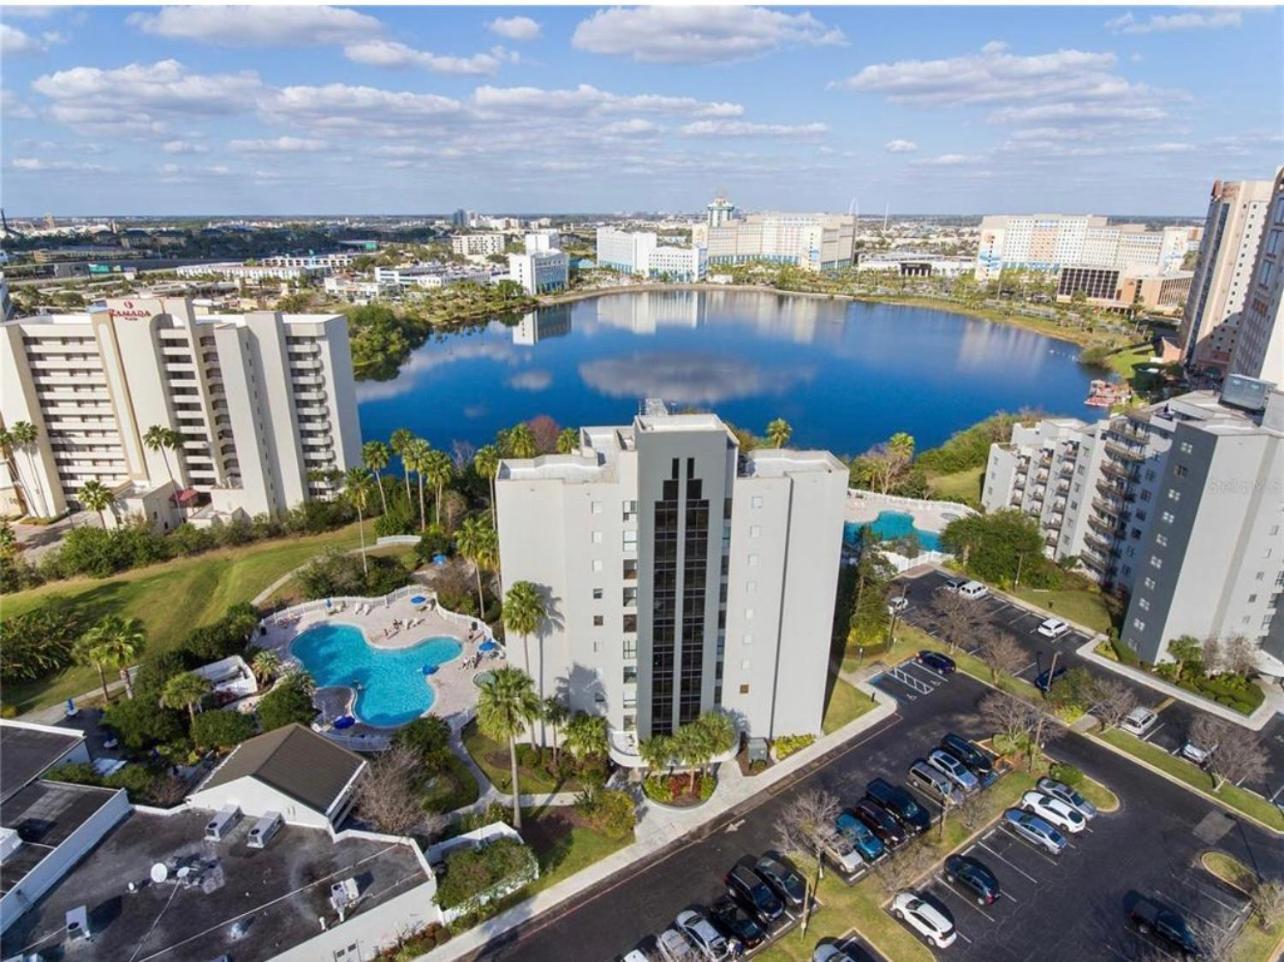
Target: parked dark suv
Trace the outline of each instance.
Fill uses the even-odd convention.
[[[1186,959],[1194,959],[1200,957],[1200,949],[1184,918],[1176,912],[1149,898],[1139,897],[1129,912],[1129,918],[1135,928],[1143,935],[1151,935],[1167,949]]]
[[[931,827],[931,817],[927,810],[917,802],[907,789],[893,784],[881,778],[876,778],[867,785],[867,797],[889,812],[904,826],[913,833],[922,833]]]
[[[951,855],[946,860],[944,866],[946,880],[951,883],[968,891],[980,905],[990,905],[1000,897],[1000,885],[994,874],[980,861],[969,856]]]
[[[993,771],[993,762],[990,756],[970,741],[955,733],[949,733],[942,738],[941,748],[961,761],[979,776],[988,775]]]
[[[864,823],[890,848],[904,843],[910,835],[905,828],[888,812],[870,799],[862,799],[852,807],[853,814]]]
[[[767,853],[758,859],[754,865],[755,872],[768,882],[777,895],[791,906],[801,907],[806,899],[806,884],[800,875],[781,861],[771,853]]]
[[[764,926],[772,926],[784,913],[784,905],[766,881],[747,865],[738,863],[727,875],[725,881],[729,892]]]

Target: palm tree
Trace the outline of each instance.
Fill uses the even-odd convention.
[[[79,664],[86,665],[91,665],[97,669],[104,698],[104,703],[110,702],[110,698],[105,675],[105,671],[108,660],[106,653],[100,646],[97,638],[92,633],[88,632],[76,641],[72,651],[74,660]]]
[[[110,490],[97,479],[89,479],[81,488],[78,494],[79,499],[85,507],[98,513],[102,527],[106,528],[104,511],[112,505],[114,500]]]
[[[538,446],[532,431],[526,423],[519,423],[508,431],[505,438],[509,456],[520,459],[534,458],[538,453]]]
[[[434,487],[436,491],[435,500],[435,523],[440,526],[441,520],[441,505],[444,488],[453,476],[453,463],[449,455],[444,451],[433,449],[428,452],[424,469],[429,481]]]
[[[367,468],[355,466],[347,471],[344,477],[344,495],[357,511],[359,522],[360,546],[364,575],[368,578],[368,565],[364,532],[364,513],[368,505],[371,476]]]
[[[708,759],[712,757],[711,744],[706,733],[698,724],[688,723],[677,730],[672,738],[672,747],[675,755],[680,758],[689,769],[689,791],[694,794],[697,770],[701,768]]]
[[[638,746],[638,754],[652,774],[669,767],[675,754],[671,736],[659,735],[655,735],[640,742]]]
[[[456,545],[461,555],[473,563],[476,571],[479,617],[484,617],[485,609],[482,573],[483,569],[491,570],[497,559],[498,552],[497,537],[494,528],[477,514],[464,520],[455,535]]]
[[[9,431],[9,438],[12,448],[22,451],[26,455],[28,470],[32,478],[37,477],[34,458],[31,450],[37,443],[39,439],[39,431],[32,422],[20,421],[14,423]],[[45,501],[42,490],[40,500],[40,509],[42,516],[48,517],[52,513],[49,505]],[[39,485],[34,485],[35,490],[40,490]]]
[[[12,432],[7,428],[0,426],[0,453],[8,473],[18,497],[20,511],[22,516],[30,514],[32,509],[25,485],[17,468],[17,463],[14,455],[15,443]]]
[[[567,749],[579,762],[591,757],[604,757],[608,750],[606,718],[602,716],[578,712],[570,721],[566,728],[565,743]]]
[[[510,586],[502,607],[502,616],[505,629],[522,637],[524,641],[528,641],[530,635],[539,629],[547,614],[545,603],[536,585],[528,581],[517,581]],[[528,651],[525,663],[530,664]]]
[[[568,709],[556,696],[549,696],[542,701],[541,719],[552,728],[553,738],[554,766],[557,766],[560,754],[559,735],[561,727],[571,718]]]
[[[579,446],[579,431],[574,428],[568,427],[562,429],[557,438],[557,445],[556,449],[559,454],[569,454],[575,451]]]
[[[508,740],[510,754],[511,790],[513,809],[513,828],[520,830],[521,824],[520,792],[515,739],[541,714],[541,701],[535,692],[533,682],[529,675],[514,667],[503,667],[498,669],[482,684],[478,695],[477,710],[478,726],[484,735],[498,741]]]
[[[161,425],[151,425],[143,436],[143,443],[148,449],[161,451],[170,481],[173,482],[174,478],[167,451],[178,446],[179,438],[176,431]]]
[[[777,418],[769,422],[766,431],[767,438],[773,447],[781,448],[788,443],[792,435],[792,426],[782,418]]]
[[[125,618],[119,615],[107,615],[87,632],[105,663],[114,666],[119,672],[129,699],[133,698],[132,680],[129,674],[129,666],[137,661],[146,646],[146,634],[141,620],[137,618]]]
[[[378,485],[383,515],[387,513],[386,495],[382,483],[382,472],[387,466],[391,458],[391,450],[385,442],[375,440],[367,442],[362,446],[362,456],[364,465],[372,472]]]
[[[426,513],[424,491],[424,476],[428,466],[432,450],[428,442],[422,439],[416,438],[411,441],[403,458],[403,462],[407,464],[408,468],[416,473],[418,485],[419,507],[421,526],[421,531],[426,530]]]
[[[0,556],[9,556],[14,554],[21,548],[16,535],[12,527],[8,521],[0,521]]]
[[[724,711],[716,710],[710,710],[699,716],[696,723],[704,733],[708,740],[711,751],[711,756],[721,754],[731,749],[736,743],[738,732],[736,724],[732,717]]]
[[[254,655],[251,665],[251,670],[260,684],[265,683],[273,678],[281,668],[281,661],[276,652],[268,649],[261,649]]]
[[[490,491],[490,504],[493,524],[497,524],[495,505],[495,481],[500,458],[499,451],[495,445],[484,445],[475,452],[473,463],[476,472],[487,479]]]
[[[213,690],[210,682],[203,677],[192,672],[182,672],[171,677],[165,683],[160,696],[160,702],[164,707],[176,709],[187,708],[191,722],[195,720],[196,706]]]
[[[411,431],[405,428],[398,428],[391,433],[390,440],[390,446],[392,450],[402,461],[405,490],[407,501],[410,502],[410,482],[409,477],[411,468],[406,460],[406,454],[415,438]]]

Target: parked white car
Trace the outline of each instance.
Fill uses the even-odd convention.
[[[902,613],[908,609],[910,605],[908,598],[902,595],[893,598],[888,602],[887,609],[889,614],[895,614]]]
[[[1098,811],[1095,806],[1074,789],[1062,782],[1046,777],[1038,779],[1037,788],[1041,791],[1070,805],[1090,821],[1098,815]]]
[[[1070,626],[1065,622],[1056,618],[1048,618],[1041,623],[1037,629],[1037,633],[1044,637],[1055,640],[1070,631]]]
[[[1065,801],[1042,791],[1033,790],[1025,793],[1022,799],[1022,808],[1026,811],[1038,816],[1057,828],[1072,833],[1080,833],[1086,826],[1086,820],[1082,813]]]
[[[980,582],[973,580],[964,584],[958,591],[959,595],[970,600],[978,600],[989,595],[989,590],[987,586]]]
[[[1142,736],[1154,726],[1158,719],[1158,714],[1149,708],[1141,707],[1132,709],[1119,725],[1122,729],[1138,737]]]
[[[656,943],[658,951],[665,962],[700,962],[701,955],[684,933],[675,928],[668,928],[658,935]]]
[[[938,948],[946,948],[956,941],[957,935],[953,921],[933,905],[925,901],[912,892],[905,891],[897,894],[892,902],[892,912],[895,917],[905,923],[931,944]]]
[[[1188,739],[1183,745],[1180,751],[1181,755],[1190,761],[1201,767],[1206,765],[1218,746],[1215,744],[1209,747],[1201,746]]]
[[[686,910],[678,915],[675,920],[676,925],[686,936],[708,962],[722,962],[730,957],[731,953],[727,941],[706,916],[696,910]]]

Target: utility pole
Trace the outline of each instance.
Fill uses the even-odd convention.
[[[1024,552],[1018,552],[1018,563],[1016,571],[1016,575],[1014,584],[1014,588],[1019,588]]]
[[[1041,743],[1043,727],[1046,716],[1046,710],[1041,709],[1036,725],[1034,741],[1030,755],[1030,766],[1033,770],[1034,754],[1041,752]],[[1059,648],[1053,654],[1047,677],[1047,686],[1042,692],[1045,703],[1052,684],[1058,658],[1060,654]]]

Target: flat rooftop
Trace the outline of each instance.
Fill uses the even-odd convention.
[[[245,840],[253,819],[243,818],[229,838],[216,846],[202,839],[209,812],[195,809],[169,815],[135,811],[118,825],[44,897],[5,932],[0,949],[5,957],[38,950],[50,957],[61,951],[66,911],[86,906],[93,941],[78,944],[71,955],[79,962],[185,962],[212,959],[226,953],[237,962],[263,962],[320,933],[321,916],[333,927],[338,918],[328,902],[331,884],[355,878],[361,894],[351,918],[429,881],[410,845],[350,837],[337,843],[324,831],[286,825],[264,850],[249,849]],[[197,884],[149,881],[154,864],[166,862],[173,880],[179,867],[186,867]],[[237,937],[231,929],[239,921],[244,932]],[[140,886],[135,894],[126,889],[130,881]]]
[[[10,723],[0,723],[0,801],[6,800],[59,761],[82,741],[83,736],[76,731],[57,732],[46,729]]]
[[[5,799],[0,808],[0,826],[16,831],[23,845],[0,866],[0,893],[6,893],[15,886],[39,863],[117,795],[119,790],[41,780],[37,780]]]
[[[742,478],[763,478],[784,477],[801,473],[817,472],[824,473],[837,472],[846,475],[849,469],[830,452],[783,449],[759,449],[750,452],[743,457],[739,474]]]

